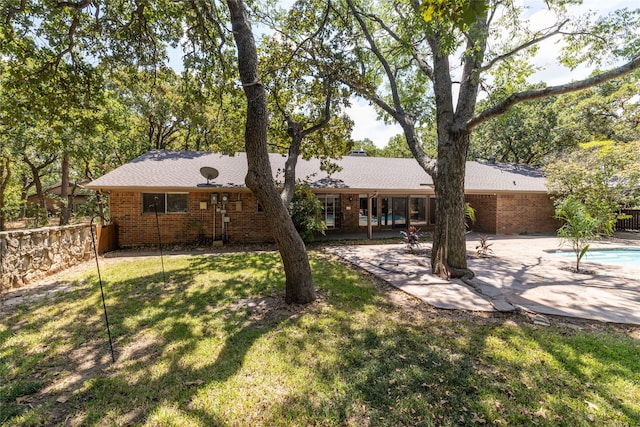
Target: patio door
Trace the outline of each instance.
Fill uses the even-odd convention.
[[[392,202],[393,206],[393,228],[406,228],[407,220],[407,201],[406,197],[399,197],[401,198],[394,197]]]
[[[405,228],[407,223],[406,215],[407,215],[407,197],[381,197],[381,212],[380,223],[383,228]]]

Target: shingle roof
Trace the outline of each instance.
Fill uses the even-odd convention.
[[[222,188],[245,188],[244,180],[247,170],[246,153],[237,153],[232,156],[206,152],[156,150],[147,153],[87,184],[86,188],[109,190],[140,190],[189,191],[211,187],[205,185],[207,181],[200,173],[200,168],[206,166],[219,170],[219,176],[211,183]],[[320,169],[320,159],[299,160],[296,172],[297,178],[308,179],[312,187],[322,189],[379,190],[386,191],[424,191],[432,185],[432,179],[419,165],[415,159],[383,158],[355,156],[346,156],[336,162],[343,169],[330,175]],[[465,184],[466,192],[546,192],[546,179],[540,170],[523,165],[467,162]],[[286,158],[278,154],[269,154],[275,179],[278,170],[283,168]]]

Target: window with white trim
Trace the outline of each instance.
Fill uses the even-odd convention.
[[[323,204],[323,214],[325,223],[328,229],[334,229],[338,227],[337,221],[338,221],[337,216],[339,212],[339,195],[318,195],[317,197]]]

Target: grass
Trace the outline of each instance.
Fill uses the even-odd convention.
[[[311,256],[319,300],[307,306],[288,306],[283,303],[284,274],[276,252],[165,257],[168,281],[164,284],[157,257],[108,264],[101,268],[118,362],[111,364],[96,273],[89,271],[66,279],[75,282],[75,289],[5,313],[0,324],[0,424],[15,426],[50,425],[233,426],[450,425],[623,426],[640,424],[640,338],[638,329],[585,322],[581,331],[554,322],[555,327],[536,327],[521,315],[479,315],[435,310],[315,251]]]

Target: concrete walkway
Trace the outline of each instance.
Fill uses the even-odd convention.
[[[465,282],[457,279],[444,280],[432,275],[429,260],[423,255],[408,253],[403,244],[330,246],[325,250],[341,257],[387,281],[394,286],[438,308],[477,311],[506,311],[521,310],[537,313],[572,317],[619,323],[640,324],[640,259],[636,267],[620,267],[585,261],[581,262],[581,270],[593,272],[590,274],[574,273],[568,270],[575,264],[575,258],[564,258],[549,252],[562,248],[562,241],[555,237],[544,236],[490,237],[494,257],[480,258],[474,256],[478,242],[477,235],[470,234],[467,240],[470,267],[477,276]],[[592,248],[612,248],[627,247],[640,248],[640,240],[614,238],[593,244]],[[422,249],[430,249],[428,242]]]

